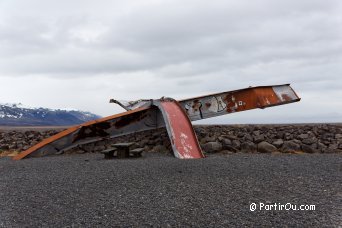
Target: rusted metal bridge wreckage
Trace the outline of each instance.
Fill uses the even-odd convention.
[[[177,101],[171,98],[163,98],[155,100],[142,100],[131,102],[125,105],[115,100],[111,100],[112,103],[116,103],[126,109],[126,112],[92,121],[76,126],[72,127],[53,136],[22,152],[13,158],[17,160],[28,157],[39,157],[51,154],[62,153],[77,146],[148,130],[166,127],[175,157],[182,159],[204,158],[202,151],[191,123],[193,121],[204,119],[227,114],[258,108],[264,109],[269,107],[301,101],[298,96],[288,83],[285,85],[251,87],[244,89],[208,95]]]

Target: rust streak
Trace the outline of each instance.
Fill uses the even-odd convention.
[[[282,99],[286,101],[290,101],[292,99],[286,94],[282,94]]]

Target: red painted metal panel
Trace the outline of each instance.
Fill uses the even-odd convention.
[[[199,158],[203,158],[204,156],[202,152],[195,133],[192,126],[191,122],[189,118],[177,101],[161,101],[159,107],[161,109],[168,132],[171,142],[173,149],[174,154],[177,158],[186,159]]]

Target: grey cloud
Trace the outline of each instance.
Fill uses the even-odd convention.
[[[130,99],[168,96],[179,98],[246,87],[252,85],[292,83],[303,95],[328,91],[335,97],[341,95],[342,49],[342,3],[337,0],[318,0],[284,1],[278,0],[232,1],[223,0],[207,1],[190,0],[186,1],[102,1],[98,4],[91,1],[51,1],[35,0],[30,1],[6,0],[0,2],[0,79],[6,76],[23,78],[42,77],[51,80],[70,80],[64,83],[80,83],[85,80],[92,82],[104,81],[107,83],[90,83],[87,94],[106,96],[113,95]],[[304,114],[306,109],[313,113],[316,106],[303,98]],[[320,103],[333,104],[334,100],[327,98]],[[317,115],[334,118],[320,111]],[[334,115],[338,115],[342,112],[339,108]],[[5,78],[2,83],[9,81]]]
[[[22,16],[17,20],[10,17],[14,25],[0,28],[0,36],[3,44],[1,50],[9,56],[11,51],[15,57],[6,60],[0,67],[6,74],[21,75],[25,72],[58,75],[73,73],[79,73],[85,76],[97,73],[110,72],[114,73],[132,71],[164,69],[171,65],[177,65],[192,64],[194,69],[200,68],[205,71],[212,71],[214,67],[219,70],[228,66],[243,67],[251,65],[257,61],[266,62],[287,58],[291,59],[309,56],[324,58],[333,54],[338,55],[338,51],[341,47],[341,34],[334,28],[341,27],[341,20],[331,20],[331,14],[339,4],[335,1],[328,1],[323,4],[321,1],[301,1],[300,3],[292,1],[258,1],[246,4],[233,1],[217,1],[212,3],[192,1],[191,4],[181,4],[172,1],[165,4],[154,4],[137,8],[132,7],[132,11],[113,16],[113,20],[107,15],[95,16],[89,9],[88,4],[82,5],[79,14],[76,10],[57,16],[54,20],[43,12],[41,16],[37,9],[33,11],[39,15]],[[96,32],[96,28],[102,26],[104,31],[93,41],[87,42],[74,34],[78,31],[88,27],[88,33]],[[18,67],[12,67],[19,62],[24,64]],[[62,7],[70,7],[62,2]],[[27,27],[25,20],[31,21]],[[203,69],[207,65],[208,70]]]

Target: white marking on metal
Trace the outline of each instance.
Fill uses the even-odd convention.
[[[212,97],[210,101],[210,105],[211,105],[209,109],[207,109],[211,112],[217,112],[218,108],[218,103],[216,98],[214,97]]]
[[[188,136],[184,133],[182,133],[181,132],[180,137],[181,144],[185,153],[184,154],[183,158],[193,158],[193,156],[191,156],[191,151],[193,148],[192,146],[187,143]]]
[[[266,96],[266,101],[267,105],[270,105],[271,104],[267,97]]]

